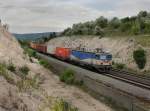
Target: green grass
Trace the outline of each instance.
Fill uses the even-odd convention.
[[[53,97],[48,95],[47,92],[43,92],[43,96],[45,97],[43,104],[41,104],[38,111],[78,111],[78,108],[74,107],[73,105],[66,101],[57,97]]]
[[[30,48],[29,47],[29,42],[19,41],[21,45],[21,46],[24,50],[23,54],[24,52],[24,54],[29,56],[31,60],[31,56],[32,57],[35,57],[36,59],[37,55],[36,51]],[[32,62],[33,61],[31,61],[31,62]]]
[[[3,76],[7,81],[8,82],[13,84],[14,82],[13,78],[8,74],[7,67],[5,64],[0,64],[0,76]]]
[[[16,85],[19,89],[19,91],[24,92],[22,91],[27,91],[31,89],[38,89],[40,84],[40,81],[39,76],[35,75],[37,76],[33,76],[35,77],[28,79],[30,78],[21,79],[23,80],[18,81]]]
[[[52,110],[50,111],[77,111],[79,110],[75,107],[74,107],[70,104],[62,99],[58,100],[56,100],[56,101],[52,107]]]
[[[150,47],[150,35],[143,35],[139,36],[136,36],[135,38],[138,44],[142,45],[144,47]]]
[[[70,69],[66,69],[59,77],[60,77],[60,81],[65,82],[67,84],[74,84],[75,82],[75,80],[74,71]]]
[[[7,67],[8,70],[12,72],[15,72],[16,70],[16,68],[14,64],[12,63],[10,63]]]
[[[43,59],[39,59],[39,64],[43,66],[48,69],[51,69],[53,67],[48,63],[49,62]]]
[[[126,65],[121,63],[114,63],[113,67],[118,69],[122,69],[126,68]]]
[[[31,57],[37,57],[36,53],[37,52],[29,48],[26,49],[26,50],[30,58]]]
[[[20,67],[19,70],[21,72],[21,76],[24,77],[26,77],[28,74],[30,70],[27,66],[22,66],[24,67]]]

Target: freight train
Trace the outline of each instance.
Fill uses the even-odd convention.
[[[77,63],[81,65],[87,66],[93,68],[101,70],[103,72],[107,72],[111,70],[112,66],[112,54],[101,51],[93,52],[88,51],[84,50],[74,49],[62,47],[55,47],[52,45],[47,45],[34,43],[30,43],[30,47],[35,50],[42,53],[49,54],[55,56],[55,57],[65,61],[68,61]]]

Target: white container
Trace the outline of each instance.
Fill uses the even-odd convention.
[[[55,54],[56,47],[52,45],[47,45],[47,53],[50,54]]]

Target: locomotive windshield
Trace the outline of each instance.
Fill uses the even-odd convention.
[[[107,57],[107,60],[112,60],[112,55],[107,55],[106,59]]]
[[[100,59],[100,55],[95,55],[95,59]]]
[[[102,60],[106,60],[106,55],[100,55],[100,59]]]
[[[96,55],[95,57],[96,59],[105,60],[112,60],[112,55],[110,54],[103,54],[99,55]]]

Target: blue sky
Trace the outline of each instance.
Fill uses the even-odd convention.
[[[113,16],[122,17],[135,15],[141,10],[145,10],[150,11],[150,0],[2,0],[4,1],[0,1],[0,11],[1,15],[0,16],[3,22],[9,24],[11,32],[24,33],[36,32],[57,31],[61,31],[67,27],[72,26],[73,23],[84,22],[84,21],[93,20],[99,17],[100,16],[104,16],[110,18],[115,17]]]

